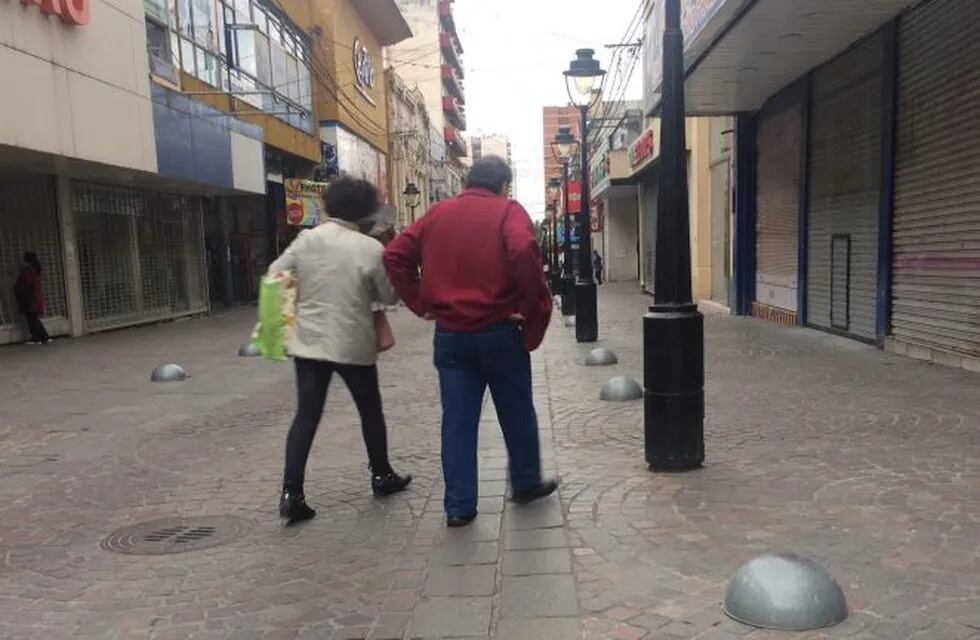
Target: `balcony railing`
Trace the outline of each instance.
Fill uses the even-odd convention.
[[[450,0],[439,0],[438,7],[438,12],[442,25],[451,32],[455,33],[456,30],[452,6]]]
[[[453,34],[446,32],[440,32],[440,43],[445,59],[455,66],[459,73],[460,77],[464,76],[463,66],[462,49],[457,38]]]
[[[448,126],[444,128],[444,137],[448,147],[457,157],[462,157],[466,155],[467,151],[466,144],[456,127]]]
[[[460,104],[465,104],[465,93],[463,85],[453,66],[446,64],[442,64],[442,75],[443,83],[451,95],[455,96]]]
[[[443,96],[443,111],[449,118],[451,122],[461,130],[466,131],[466,125],[465,110],[459,104],[458,100],[452,96]]]

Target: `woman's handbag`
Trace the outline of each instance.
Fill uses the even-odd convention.
[[[393,348],[396,342],[392,329],[389,323],[385,312],[381,310],[375,311],[373,315],[377,338],[377,350],[379,353],[384,352]]]

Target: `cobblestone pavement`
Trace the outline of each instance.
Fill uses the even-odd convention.
[[[534,366],[546,467],[564,479],[560,497],[526,509],[504,503],[506,458],[491,406],[485,414],[481,442],[481,514],[472,527],[454,532],[443,528],[438,448],[438,408],[429,327],[402,311],[392,315],[400,346],[382,359],[381,371],[395,467],[416,475],[410,492],[379,501],[371,497],[356,412],[342,385],[334,387],[308,470],[308,496],[321,514],[307,525],[283,529],[275,513],[283,441],[293,408],[291,368],[235,355],[253,320],[252,310],[35,347],[0,349],[0,638],[299,638],[304,639],[499,638],[508,640],[797,638],[980,639],[980,376],[922,364],[823,334],[709,313],[706,323],[708,371],[707,462],[704,470],[680,475],[652,475],[643,464],[642,403],[608,404],[597,401],[600,383],[615,374],[641,374],[640,317],[648,300],[624,286],[604,287],[601,293],[602,342],[620,355],[618,367],[590,370],[578,364],[587,351],[558,319]],[[786,634],[753,630],[725,619],[720,607],[727,581],[740,563],[767,550],[788,550],[813,557],[829,567],[848,594],[853,615],[843,624],[820,633]],[[176,555],[143,556],[108,553],[99,544],[114,529],[166,517],[228,514],[246,519],[251,526],[230,544]],[[152,366],[177,361],[194,375],[184,383],[150,384]]]

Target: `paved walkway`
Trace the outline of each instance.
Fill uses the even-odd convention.
[[[614,373],[640,374],[640,316],[648,300],[621,285],[601,289],[601,334],[622,360],[612,369],[587,369],[577,364],[587,351],[558,320],[534,364],[546,466],[564,479],[560,497],[526,509],[504,503],[506,455],[489,407],[481,440],[481,515],[467,530],[449,531],[442,524],[437,401],[429,327],[400,311],[392,316],[400,346],[382,360],[382,378],[395,466],[417,476],[411,492],[380,501],[371,498],[356,413],[346,391],[336,387],[311,458],[308,495],[321,514],[308,525],[282,529],[275,513],[283,440],[294,402],[290,367],[234,355],[252,323],[252,311],[55,343],[51,348],[4,348],[0,355],[0,638],[301,638],[305,639],[498,638],[503,640],[817,638],[961,640],[980,637],[980,376],[911,361],[819,333],[716,315],[707,318],[708,397],[707,464],[701,472],[654,476],[643,464],[642,404],[603,404],[597,399],[600,384]],[[853,614],[844,624],[821,633],[787,634],[753,630],[726,619],[720,609],[726,583],[739,563],[766,550],[788,550],[817,558],[832,570],[848,594]],[[229,515],[244,518],[248,528],[229,544],[177,555],[141,556],[107,552],[99,543],[115,529],[168,516]],[[195,377],[167,386],[148,382],[154,364],[180,361]]]

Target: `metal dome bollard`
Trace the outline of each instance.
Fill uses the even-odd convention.
[[[240,347],[238,353],[239,357],[256,357],[262,355],[259,349],[254,343],[248,342],[250,343],[243,343]]]
[[[151,381],[156,382],[166,382],[181,381],[189,377],[187,373],[183,368],[176,364],[165,364],[159,366],[154,369],[151,375]]]
[[[843,591],[830,574],[815,561],[791,554],[765,554],[754,559],[739,568],[727,591],[724,610],[729,617],[753,627],[791,631],[804,631],[824,628],[838,624],[848,617],[848,609]]]
[[[591,351],[584,361],[585,366],[593,367],[614,365],[618,363],[618,359],[615,353],[607,348],[601,347]]]
[[[600,392],[600,400],[614,402],[621,402],[637,400],[643,397],[643,389],[636,381],[631,378],[624,376],[619,376],[611,379],[604,384]]]

